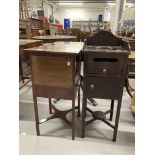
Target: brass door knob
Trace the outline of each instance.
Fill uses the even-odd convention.
[[[105,69],[104,67],[102,70],[103,73],[106,73],[107,71],[106,67]]]
[[[95,89],[94,88],[94,84],[91,84],[90,87],[91,90]]]
[[[67,61],[67,66],[70,66],[71,64],[71,62],[69,61]]]

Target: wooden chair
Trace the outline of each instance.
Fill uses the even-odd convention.
[[[72,28],[68,30],[70,34],[70,35],[75,36],[76,36],[76,41],[78,41],[79,43],[80,39],[80,33],[81,33],[80,29],[76,28]]]
[[[135,51],[135,39],[129,39],[129,46],[130,44],[131,51]]]
[[[131,52],[131,55],[129,57],[128,70],[129,68],[129,78],[135,78],[135,39],[129,39],[128,43],[129,43],[131,50],[130,48]]]
[[[131,53],[129,56],[128,69],[128,76],[129,78],[133,78],[134,80],[135,76],[135,51],[131,51],[130,53]]]

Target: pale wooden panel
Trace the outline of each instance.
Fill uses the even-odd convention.
[[[56,40],[58,40],[65,39],[63,40],[67,39],[65,40],[70,39],[76,39],[76,36],[72,36],[62,35],[46,35],[48,36],[45,35],[43,36],[34,36],[33,39],[37,39],[41,40],[39,39],[44,40],[53,40],[51,39]]]
[[[82,42],[56,42],[54,43],[47,43],[42,46],[26,49],[24,50],[27,51],[29,53],[41,53],[39,52],[43,53],[41,52],[46,53],[56,54],[69,55],[79,55],[80,51],[83,49],[84,43]]]

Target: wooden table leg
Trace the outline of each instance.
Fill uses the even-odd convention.
[[[78,89],[78,117],[80,117],[80,86]]]
[[[37,97],[35,95],[33,98],[34,104],[35,118],[36,127],[37,135],[39,136],[40,135],[39,122],[38,110],[37,101]]]
[[[111,107],[110,111],[111,109],[110,116],[109,120],[112,121],[113,115],[114,104],[114,100],[111,100]]]
[[[113,135],[113,141],[115,142],[117,137],[118,123],[119,123],[120,111],[121,107],[122,99],[119,99],[118,102],[116,115],[115,122],[114,130]]]
[[[76,139],[75,138],[75,99],[76,98],[72,99],[72,140]]]
[[[49,98],[49,113],[52,114],[52,108],[51,103],[52,105],[51,101],[51,98]]]
[[[22,65],[22,60],[20,59],[22,59],[20,55],[19,60],[19,68],[21,79],[24,84],[25,80],[24,82],[23,70]]]
[[[82,113],[82,138],[86,137],[85,136],[85,120],[86,114],[87,100],[86,95],[83,95],[83,100]]]

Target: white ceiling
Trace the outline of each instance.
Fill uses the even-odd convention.
[[[72,4],[68,5],[62,5],[56,4],[57,8],[60,9],[70,9],[74,8],[81,9],[92,9],[90,10],[97,9],[102,9],[107,5],[104,3],[84,3],[81,5],[79,5],[75,3],[74,5],[74,3],[71,5]]]
[[[75,2],[80,3],[82,3],[80,2],[85,3],[114,3],[117,1],[115,0],[46,0],[52,3],[62,3],[60,2],[67,3],[77,3]],[[135,3],[135,0],[126,0],[127,3]]]
[[[101,10],[102,8],[102,10],[106,8],[111,8],[116,5],[114,4],[116,3],[84,3],[81,5],[77,5],[79,4],[74,3],[67,5],[68,4],[62,5],[58,5],[60,4],[56,3],[56,6],[58,10],[71,9],[78,9],[93,10]],[[130,6],[131,8],[131,5],[134,6],[134,4],[128,3],[127,2],[126,7],[128,6],[129,7]]]
[[[91,10],[100,10],[106,8],[104,7],[109,8],[110,8],[116,4],[114,3],[83,3],[82,1],[82,5],[78,5],[77,3],[72,3],[72,5],[67,5],[67,3],[64,5],[60,5],[57,3],[55,3],[56,8],[59,10],[68,9],[73,9],[71,8],[76,9],[74,8],[79,9],[83,9],[88,10],[86,9]],[[29,2],[30,6],[34,6],[33,7],[37,6],[41,7],[42,6],[42,2],[45,1],[50,3],[53,1],[51,0],[29,0]],[[126,0],[128,1],[130,1],[128,0]],[[115,3],[115,0],[114,1]],[[131,1],[133,0],[130,0]]]

